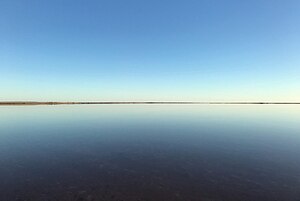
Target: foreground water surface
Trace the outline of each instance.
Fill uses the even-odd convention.
[[[300,106],[292,105],[216,105],[212,106],[206,105],[90,105],[74,106],[20,106],[0,107],[0,200],[7,201],[157,201],[177,201],[300,201]]]

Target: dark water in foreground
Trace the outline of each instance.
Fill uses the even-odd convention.
[[[0,107],[0,201],[7,201],[128,201],[164,201],[169,200],[204,201],[300,201],[300,106],[274,106],[270,105],[246,106],[200,106],[194,105],[134,106],[111,105],[113,106],[56,106]]]

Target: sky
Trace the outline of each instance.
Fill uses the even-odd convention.
[[[300,0],[253,0],[249,1],[233,0],[66,0],[1,0],[0,5],[0,101],[26,100],[37,101],[185,101],[300,101]]]

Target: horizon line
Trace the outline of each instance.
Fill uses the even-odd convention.
[[[211,104],[215,105],[238,104],[252,105],[257,104],[300,104],[300,102],[291,102],[261,101],[0,101],[0,106],[27,105],[78,105],[89,104],[93,105],[108,104],[200,104],[207,105]]]

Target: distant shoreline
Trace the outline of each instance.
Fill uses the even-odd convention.
[[[237,104],[248,105],[269,104],[300,104],[300,102],[207,102],[187,101],[98,101],[92,102],[94,101],[80,102],[48,102],[28,101],[13,101],[9,102],[5,101],[1,102],[0,101],[0,106],[11,106],[26,105],[30,106],[31,105],[84,105],[88,104],[90,105],[121,104],[195,104],[210,105],[208,104],[217,105],[221,105],[232,104],[230,105]]]

